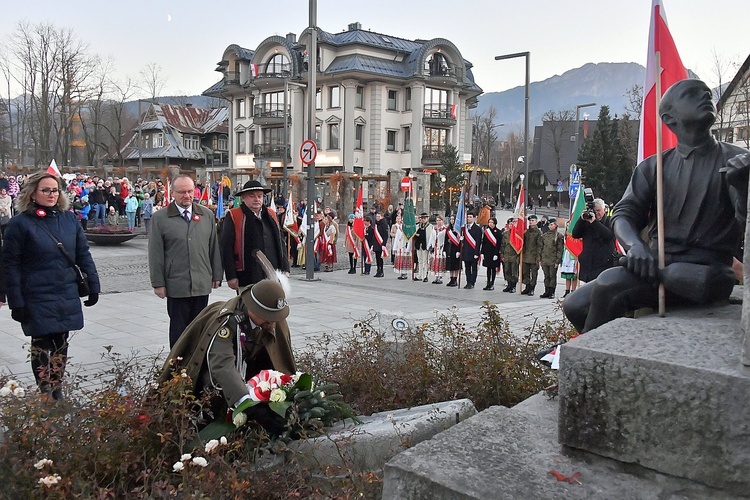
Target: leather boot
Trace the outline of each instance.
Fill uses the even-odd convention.
[[[504,289],[503,288],[502,292],[510,292],[511,289],[513,285],[511,282],[508,282],[508,283]]]
[[[534,292],[535,286],[530,286],[528,290],[528,291],[527,295],[532,296],[534,295]]]
[[[550,287],[548,290],[548,297],[546,298],[553,299],[555,298],[555,287]]]
[[[566,290],[563,296],[563,298],[567,297],[571,292],[570,290]]]
[[[510,285],[510,290],[507,291],[510,293],[515,293],[516,289],[516,286],[517,282],[511,282]]]
[[[457,281],[456,277],[451,277],[449,282],[448,282],[446,286],[450,287],[454,287],[457,286]]]
[[[488,290],[492,290],[492,289],[491,285],[489,281],[487,281],[487,283],[485,287],[482,289],[486,291]]]
[[[550,289],[549,287],[545,287],[545,292],[538,297],[543,298],[549,298],[550,296]]]
[[[529,294],[529,290],[530,286],[529,285],[525,285],[523,290],[521,291],[521,295],[527,295]]]

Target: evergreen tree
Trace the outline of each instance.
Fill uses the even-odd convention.
[[[583,184],[593,190],[595,197],[601,198],[611,206],[620,200],[628,184],[633,167],[629,152],[629,147],[623,147],[630,144],[631,138],[627,123],[611,118],[609,109],[606,105],[601,107],[595,131],[584,143],[578,157],[578,164],[582,170]]]
[[[444,147],[440,157],[441,164],[440,171],[446,178],[445,187],[446,189],[459,187],[463,186],[465,180],[464,176],[464,172],[461,168],[463,164],[459,160],[458,149],[452,145],[448,145]]]

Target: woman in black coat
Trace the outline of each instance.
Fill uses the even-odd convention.
[[[75,270],[57,243],[60,242],[67,253],[88,276],[90,293],[84,304],[89,307],[97,303],[100,290],[98,275],[82,228],[73,212],[68,209],[69,202],[63,191],[63,185],[58,177],[44,171],[30,177],[23,186],[17,201],[18,215],[12,218],[7,227],[3,251],[8,302],[12,318],[20,323],[25,335],[31,337],[31,360],[32,370],[41,392],[59,400],[63,397],[60,385],[64,374],[69,332],[83,328],[83,317]]]
[[[455,221],[455,217],[451,215],[446,231],[444,249],[446,256],[446,270],[448,270],[450,279],[446,286],[453,287],[458,286],[457,279],[461,269],[460,246],[460,234],[455,232],[453,228]]]
[[[496,273],[501,261],[501,247],[503,234],[502,230],[497,228],[497,218],[491,217],[488,222],[488,225],[483,232],[481,246],[482,264],[487,270],[487,284],[483,290],[494,290],[494,282],[496,277]]]

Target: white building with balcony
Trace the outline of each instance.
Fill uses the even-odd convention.
[[[312,135],[317,145],[316,179],[323,184],[328,176],[341,174],[376,181],[390,191],[406,173],[417,174],[424,192],[429,193],[429,175],[420,173],[440,165],[440,153],[446,145],[456,146],[461,161],[471,156],[471,125],[469,114],[482,90],[474,82],[471,63],[464,59],[457,47],[447,39],[410,40],[363,30],[359,23],[352,23],[346,31],[334,34],[318,29],[316,91],[315,129]],[[270,36],[252,50],[232,44],[225,50],[217,69],[223,75],[222,79],[203,94],[230,100],[230,172],[262,177],[277,187],[285,164],[289,176],[302,171],[305,166],[299,157],[300,144],[308,137],[307,97],[309,29],[300,35]],[[370,200],[382,197],[377,193],[369,193]]]

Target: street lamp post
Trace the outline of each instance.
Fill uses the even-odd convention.
[[[501,124],[487,125],[487,132],[488,136],[487,141],[488,145],[487,152],[487,167],[488,171],[487,178],[487,190],[489,191],[490,186],[491,174],[491,161],[490,163],[491,155],[491,144],[492,130],[503,126],[506,124],[502,123]],[[498,191],[499,189],[499,182],[498,184]]]
[[[524,181],[528,184],[529,180],[529,175],[528,171],[529,167],[528,156],[529,126],[529,102],[530,98],[529,94],[530,80],[530,51],[495,56],[495,60],[502,60],[523,57],[525,58],[525,106],[524,129],[524,151],[525,175],[524,179],[522,179],[522,185]],[[525,193],[528,193],[528,185],[526,185]]]
[[[309,59],[308,68],[308,93],[307,97],[308,119],[308,140],[315,140],[315,111],[317,64],[317,0],[309,0],[309,34],[308,55]],[[306,280],[310,281],[314,279],[314,260],[315,256],[313,232],[315,192],[315,161],[308,165],[306,222],[307,228],[307,234],[305,238],[306,272]]]
[[[283,167],[282,176],[282,194],[285,201],[288,200],[288,183],[287,158],[289,155],[288,123],[289,113],[288,94],[290,85],[300,88],[306,88],[305,84],[290,82],[288,78],[285,78],[284,83],[285,83],[283,105],[284,120],[283,141],[283,156],[282,163]]]

